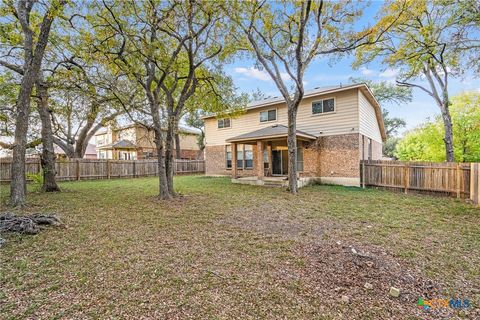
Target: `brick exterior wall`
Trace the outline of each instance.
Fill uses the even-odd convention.
[[[201,152],[198,150],[192,150],[182,149],[180,150],[181,154],[181,158],[184,159],[194,160],[198,158],[201,159],[203,159],[203,153],[199,154]],[[200,158],[199,156],[200,154]]]
[[[317,140],[317,144],[319,152],[319,159],[318,176],[325,177],[344,177],[355,178],[359,177],[359,163],[360,157],[359,134],[345,134],[343,135],[339,135],[320,137]]]
[[[359,165],[362,155],[362,135],[357,133],[319,137],[316,141],[310,142],[302,142],[303,151],[304,170],[298,174],[303,177],[321,177],[344,178],[359,178],[360,172]],[[226,170],[226,157],[225,146],[207,146],[205,150],[206,170],[206,175],[231,175],[231,170]],[[257,146],[253,145],[254,166],[253,170],[237,170],[238,176],[256,176],[258,167],[257,152]],[[382,155],[382,144],[372,140],[372,159],[381,159]],[[365,136],[365,148],[368,148],[367,139]],[[369,150],[365,150],[366,157]]]
[[[303,152],[304,170],[298,174],[303,177],[314,177],[318,176],[319,157],[319,153],[316,146],[316,143],[311,143],[303,142]]]
[[[229,175],[231,172],[226,170],[226,157],[225,146],[206,146],[205,151],[205,171],[207,175]]]

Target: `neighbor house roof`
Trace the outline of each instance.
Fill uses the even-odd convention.
[[[247,133],[234,137],[230,138],[225,141],[230,142],[242,142],[267,138],[277,138],[286,137],[288,134],[288,127],[283,125],[277,124],[272,126],[267,127]],[[299,138],[310,139],[316,139],[316,137],[307,133],[297,130],[295,135]]]
[[[113,143],[98,147],[98,149],[136,149],[137,147],[135,144],[128,140],[120,140],[118,141]]]
[[[198,135],[202,133],[201,132],[200,130],[196,128],[179,125],[179,131],[182,133]],[[137,126],[141,127],[145,127],[143,125],[134,123],[114,128],[113,130],[115,131],[122,130]],[[107,128],[103,128],[99,130],[98,130],[95,136],[98,135],[106,134],[108,132]],[[166,131],[166,128],[162,128],[162,130]]]
[[[86,148],[85,155],[96,155],[96,147],[94,144],[88,143],[87,147]],[[65,152],[59,146],[55,145],[54,146],[54,152],[57,154],[65,154]]]
[[[382,114],[381,108],[378,102],[370,89],[367,84],[363,83],[356,84],[332,86],[318,87],[312,90],[306,91],[302,99],[313,97],[320,95],[329,94],[354,89],[359,89],[367,98],[374,108],[378,124],[379,124],[381,135],[383,140],[385,140],[386,136]],[[244,110],[247,111],[254,109],[260,108],[285,102],[284,97],[273,97],[249,103]],[[203,119],[211,118],[216,117],[215,113],[203,117]]]

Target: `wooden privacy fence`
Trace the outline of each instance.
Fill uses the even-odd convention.
[[[158,175],[157,160],[111,160],[89,159],[57,159],[55,166],[57,174],[57,181],[97,179],[124,178],[143,177]],[[174,160],[174,174],[181,174],[203,173],[205,169],[204,160]],[[0,160],[0,182],[9,182],[11,179],[11,159],[4,158]],[[31,174],[37,174],[41,172],[41,166],[40,161],[37,157],[36,159],[27,159],[26,164],[26,171],[27,177]]]
[[[361,182],[362,186],[376,186],[390,188],[401,189],[406,193],[413,191],[441,193],[460,198],[468,198],[474,201],[477,206],[480,201],[479,197],[480,189],[480,163],[457,163],[413,162],[392,161],[370,160],[365,160],[361,162]]]

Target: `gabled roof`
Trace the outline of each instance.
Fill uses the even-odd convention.
[[[267,127],[247,133],[234,137],[230,138],[225,141],[230,142],[237,142],[255,140],[267,138],[275,138],[286,137],[288,134],[288,128],[283,125],[278,124],[271,126]],[[316,137],[307,133],[297,130],[295,135],[299,138],[302,138],[312,140],[316,139]]]
[[[85,155],[96,155],[96,147],[94,144],[88,143],[87,147],[86,148]],[[54,146],[54,150],[55,154],[59,154],[62,155],[66,153],[59,147],[59,146],[55,144]]]
[[[377,122],[378,122],[381,134],[383,140],[386,140],[386,136],[382,114],[381,108],[379,102],[378,102],[370,89],[367,84],[363,83],[357,83],[359,84],[342,85],[332,86],[318,87],[314,89],[305,92],[303,98],[304,99],[321,95],[324,95],[354,89],[359,89],[367,98],[374,108],[376,116]],[[255,109],[273,105],[286,102],[283,97],[273,97],[249,103],[244,110],[249,111]],[[216,117],[215,113],[203,117],[203,119],[211,118]]]
[[[98,147],[98,149],[136,149],[137,147],[135,144],[128,140],[122,139],[124,140],[120,140],[113,143]]]
[[[202,133],[199,129],[191,127],[180,125],[178,126],[180,134],[181,133],[198,135]],[[116,131],[122,130],[137,126],[141,127],[145,127],[140,124],[134,123],[114,128],[113,130]],[[96,132],[94,136],[99,135],[105,134],[109,131],[104,127]],[[167,129],[166,128],[162,128],[162,130],[166,131]]]

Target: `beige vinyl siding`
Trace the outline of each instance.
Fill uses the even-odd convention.
[[[356,88],[351,90],[304,99],[299,106],[297,117],[297,130],[303,131],[314,136],[324,136],[359,132],[358,96]],[[205,119],[206,145],[210,146],[226,144],[225,140],[239,135],[277,124],[288,125],[286,103],[284,103],[251,110],[244,114],[232,119],[230,128],[217,129],[217,119],[213,118]],[[312,102],[330,98],[335,98],[335,112],[328,114],[312,115]],[[268,122],[260,123],[260,112],[277,108],[277,120]]]
[[[156,147],[154,139],[155,135],[153,130],[147,130],[147,129],[143,127],[137,126],[136,129],[136,138],[134,142],[137,146],[148,149],[155,149]]]
[[[131,141],[129,142],[135,143],[136,137],[136,132],[135,127],[129,127],[131,128],[121,129],[117,131],[116,132],[116,136],[115,141],[126,140]]]
[[[156,148],[154,140],[154,130],[148,130],[142,127],[136,127],[136,140],[133,141],[137,146],[145,148]],[[197,139],[197,135],[192,134],[180,133],[180,145],[181,149],[192,150],[199,150]],[[163,131],[164,138],[167,132]]]
[[[190,150],[199,150],[197,135],[188,134],[184,134],[180,133],[179,138],[180,136],[180,147],[181,149]]]
[[[359,112],[360,118],[360,133],[382,144],[382,139],[380,130],[376,115],[374,108],[367,99],[363,93],[359,89],[358,93],[360,113]]]

